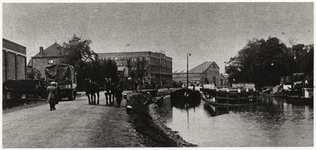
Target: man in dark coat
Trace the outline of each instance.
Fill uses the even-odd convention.
[[[51,82],[47,87],[47,91],[48,95],[47,99],[48,103],[49,101],[50,107],[51,112],[52,110],[56,110],[55,105],[58,104],[59,95],[57,94],[59,93],[58,90],[58,86],[56,82]]]
[[[123,88],[119,86],[116,88],[115,95],[118,108],[119,107],[120,107],[123,95],[122,96],[123,90]]]

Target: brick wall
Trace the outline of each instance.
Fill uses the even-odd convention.
[[[16,58],[14,53],[8,52],[7,51],[6,58],[6,74],[7,72],[6,80],[15,80],[16,78],[16,61],[15,57]]]
[[[6,61],[5,57],[6,59],[6,53],[4,50],[2,56],[3,56],[2,63],[3,61],[2,65],[3,69],[3,77],[2,75],[3,79],[2,81],[4,81],[2,82],[6,81],[6,67],[5,63],[6,65],[5,59]]]
[[[16,57],[16,63],[17,61],[16,68],[17,78],[15,79],[25,79],[26,75],[26,58],[22,56],[18,55]]]
[[[3,61],[2,59],[3,65],[3,82],[4,82],[11,79],[12,80],[25,79],[26,75],[26,47],[20,45],[5,39],[3,39]]]

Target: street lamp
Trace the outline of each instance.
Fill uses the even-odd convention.
[[[189,56],[191,56],[191,54],[189,53],[187,53],[187,87],[188,89],[189,79],[188,75],[189,77],[188,73],[189,61]]]
[[[161,71],[162,73],[161,68],[161,63],[159,66],[159,83],[160,87],[162,87],[161,78]]]

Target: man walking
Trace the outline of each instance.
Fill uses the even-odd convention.
[[[47,99],[48,103],[49,101],[50,107],[50,111],[55,110],[56,110],[55,105],[58,104],[58,99],[59,97],[58,92],[57,88],[58,90],[58,86],[56,82],[52,82],[48,85],[47,90],[48,95]]]

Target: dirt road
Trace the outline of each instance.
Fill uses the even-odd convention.
[[[124,105],[125,101],[122,102],[123,105],[119,108],[115,106],[105,106],[104,93],[100,94],[100,105],[88,105],[87,98],[82,96],[73,101],[61,101],[56,107],[57,110],[53,111],[49,111],[49,104],[15,111],[2,115],[3,119],[2,126],[3,130],[2,134],[3,138],[3,148],[76,148],[99,147],[141,147],[141,142],[134,129],[128,121],[128,116],[125,111]]]

